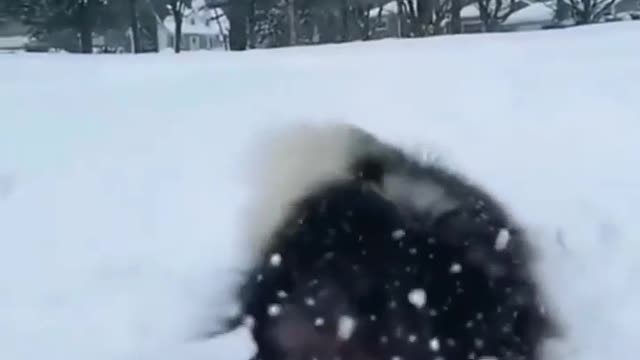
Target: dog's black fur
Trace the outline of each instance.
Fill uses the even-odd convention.
[[[532,255],[524,232],[489,194],[442,167],[417,161],[397,149],[371,138],[378,151],[364,151],[350,159],[347,178],[323,183],[293,204],[287,216],[272,233],[259,259],[245,279],[238,296],[242,312],[227,325],[227,330],[237,326],[242,318],[251,320],[251,330],[258,349],[254,359],[265,360],[470,360],[492,357],[502,360],[538,360],[541,340],[555,332],[554,322],[544,310],[538,282],[530,270]],[[497,237],[507,235],[509,241],[496,245]],[[420,201],[425,190],[429,196]],[[415,186],[422,188],[414,194]]]

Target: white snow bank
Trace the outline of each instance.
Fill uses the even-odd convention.
[[[272,127],[295,122],[341,119],[361,125],[383,138],[413,148],[426,144],[502,198],[531,228],[544,255],[539,269],[568,330],[568,339],[549,349],[550,360],[634,359],[639,351],[640,288],[637,284],[640,227],[635,216],[640,198],[640,171],[636,170],[640,133],[637,112],[640,48],[635,47],[640,24],[630,22],[555,31],[447,37],[231,53],[166,54],[117,57],[33,54],[0,57],[2,116],[0,120],[0,174],[15,174],[11,191],[0,199],[0,358],[15,360],[99,360],[246,359],[253,349],[245,331],[204,345],[188,341],[210,314],[223,311],[228,284],[243,260],[241,215],[247,200],[251,145]]]

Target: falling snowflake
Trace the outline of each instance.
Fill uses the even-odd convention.
[[[410,248],[409,251],[410,254],[413,255],[417,254],[417,249],[415,248]]]
[[[421,308],[425,306],[426,302],[426,292],[422,289],[414,289],[408,293],[408,298],[409,302],[418,308]]]
[[[276,304],[273,304],[268,307],[268,314],[273,317],[280,315],[280,314],[282,310],[280,305]]]
[[[465,325],[466,328],[472,328],[474,326],[474,322],[472,321],[468,321]]]
[[[311,297],[307,297],[306,299],[305,297],[305,304],[309,306],[314,306],[316,304],[315,299]]]
[[[324,325],[325,321],[323,318],[319,317],[315,319],[314,324],[316,326],[320,326]]]
[[[415,343],[417,340],[417,335],[413,334],[410,334],[408,337],[408,341],[411,343]]]
[[[462,266],[458,263],[452,263],[452,264],[449,270],[452,274],[460,273],[462,270]]]
[[[356,321],[352,317],[346,316],[341,316],[338,321],[338,327],[337,334],[340,339],[344,340],[348,340],[351,336],[356,326]]]
[[[406,232],[402,229],[397,229],[392,232],[392,237],[396,240],[402,239],[406,234]]]
[[[429,345],[432,351],[436,352],[439,351],[440,347],[440,343],[438,339],[439,338],[434,338],[429,341]]]
[[[506,229],[502,228],[499,232],[496,238],[495,245],[495,250],[500,251],[505,250],[510,240],[510,232]]]
[[[270,264],[275,267],[280,266],[280,265],[282,261],[282,257],[280,254],[276,253],[270,257]]]
[[[287,293],[285,291],[281,290],[277,292],[278,299],[279,298],[285,298],[287,297]]]

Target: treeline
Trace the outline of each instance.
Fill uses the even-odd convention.
[[[472,4],[478,9],[479,20],[485,32],[496,31],[504,20],[514,12],[522,8],[523,1],[511,0],[227,0],[225,3],[231,24],[230,37],[230,46],[233,51],[263,46],[287,46],[308,43],[340,42],[369,39],[377,22],[382,14],[383,6],[392,6],[396,12],[399,25],[398,37],[418,37],[443,34],[457,34],[463,32],[461,12],[465,6]],[[548,0],[544,3],[554,11],[558,26],[575,25],[599,22],[610,11],[616,0]],[[209,2],[221,2],[215,0]]]
[[[157,51],[157,24],[168,15],[174,16],[175,47],[178,52],[184,15],[207,8],[218,8],[229,23],[228,45],[231,50],[241,50],[263,47],[276,47],[316,43],[331,43],[370,39],[377,23],[383,15],[381,6],[392,6],[398,23],[397,36],[406,37],[418,37],[442,34],[456,34],[462,32],[461,9],[472,3],[476,5],[484,31],[493,31],[523,2],[514,0],[0,0],[0,13],[9,14],[29,26],[35,38],[56,42],[68,41],[64,48],[77,47],[76,51],[88,53],[93,51],[93,35],[118,30],[117,34],[131,38],[134,52]],[[553,0],[545,4],[554,8],[559,18],[570,18],[577,24],[599,22],[616,0]]]
[[[0,0],[0,14],[20,21],[30,29],[30,35],[34,38],[63,49],[75,52],[92,53],[94,49],[94,34],[105,34],[109,36],[133,37],[134,52],[155,51],[158,43],[154,43],[157,21],[168,13],[168,4],[175,0]]]

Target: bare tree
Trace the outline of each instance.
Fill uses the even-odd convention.
[[[96,0],[80,0],[74,3],[77,7],[77,15],[79,27],[81,53],[93,53],[93,31],[95,26],[94,19],[94,15],[96,4]]]
[[[603,15],[607,13],[616,2],[618,0],[563,0],[570,5],[572,14],[577,24],[586,24],[598,22],[602,19]]]
[[[217,8],[212,9],[213,13],[213,20],[215,20],[219,30],[222,37],[224,48],[225,50],[229,50],[229,46],[227,33],[227,29],[224,28],[220,19],[226,15]]]
[[[354,11],[356,15],[356,19],[359,27],[362,40],[369,40],[372,34],[371,25],[371,12],[374,5],[368,4],[366,5],[360,5],[354,8]],[[383,10],[380,8],[379,13]]]
[[[230,23],[229,38],[229,46],[231,51],[241,51],[246,50],[248,37],[247,36],[247,29],[249,10],[250,6],[255,6],[255,2],[247,0],[230,0],[227,15]]]
[[[169,0],[168,6],[171,13],[173,17],[175,26],[174,35],[174,49],[177,54],[181,51],[182,29],[183,20],[186,13],[190,8],[192,0]]]
[[[139,23],[137,7],[137,0],[129,0],[129,15],[131,34],[133,46],[133,53],[141,53],[140,38]]]
[[[434,8],[438,0],[416,0],[416,25],[414,31],[418,34],[422,36],[426,35],[431,33],[433,28],[434,14],[435,9]]]
[[[451,1],[450,9],[451,19],[450,28],[450,32],[454,34],[458,34],[462,33],[462,23],[461,19],[462,1],[464,0],[443,0],[440,2],[444,2]]]
[[[287,0],[287,19],[289,27],[289,45],[294,47],[297,43],[297,20],[298,22],[296,11],[296,7],[295,0]]]
[[[480,18],[483,23],[484,30],[488,32],[495,31],[498,26],[509,16],[515,11],[515,0],[475,0],[478,7]]]
[[[221,19],[228,18],[223,10],[216,6],[217,4],[211,6],[206,3],[198,7],[194,7],[193,3],[191,11],[199,13],[205,12],[207,14],[206,18],[207,22],[215,21],[216,25],[218,28],[220,36],[222,40],[224,49],[229,51],[228,33],[228,29],[224,27]],[[210,12],[207,11],[210,10]]]
[[[409,18],[409,22],[414,24],[413,27],[414,35],[421,36],[436,34],[441,34],[446,32],[455,33],[460,33],[461,24],[460,17],[461,6],[463,0],[416,0],[414,9],[410,1],[405,3],[403,0],[403,10]]]

